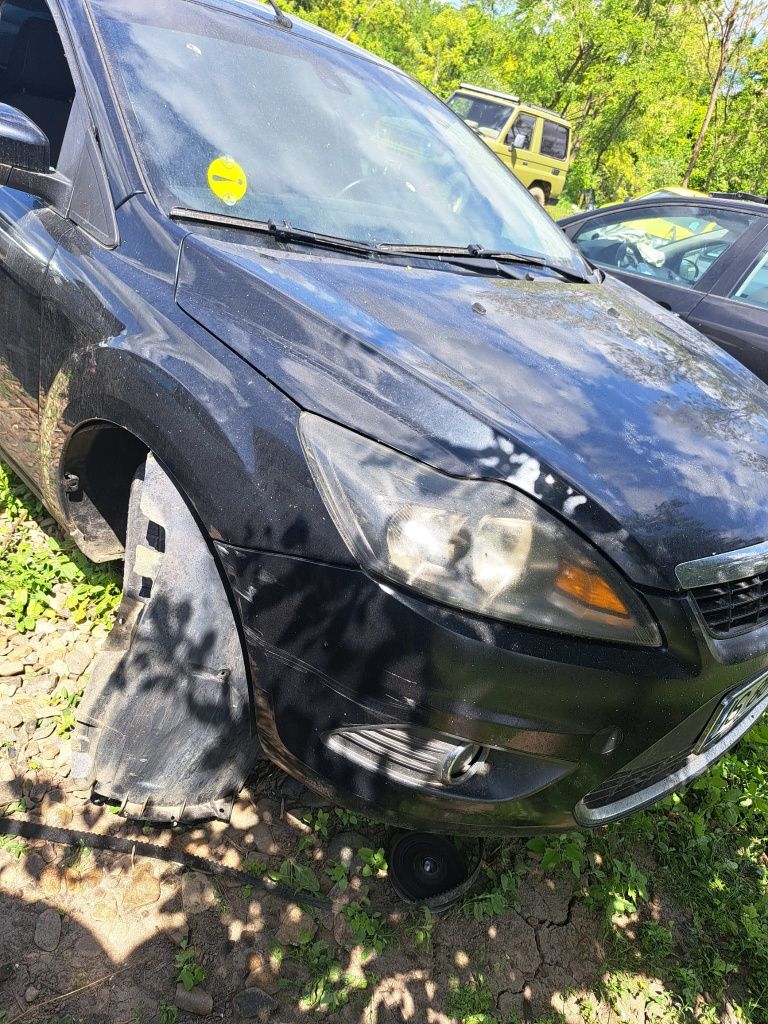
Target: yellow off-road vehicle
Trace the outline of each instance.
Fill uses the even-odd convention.
[[[448,105],[471,126],[509,167],[542,206],[556,203],[562,191],[569,164],[571,140],[571,129],[567,120],[550,110],[524,102],[516,96],[463,83],[448,99]]]

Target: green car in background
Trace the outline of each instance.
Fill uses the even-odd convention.
[[[568,120],[551,111],[522,101],[516,96],[463,83],[447,101],[449,106],[471,126],[512,171],[542,206],[556,204],[563,188],[570,161],[571,141],[571,129]]]

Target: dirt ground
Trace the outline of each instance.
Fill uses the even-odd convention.
[[[330,808],[276,770],[263,763],[237,801],[230,824],[214,823],[187,830],[152,829],[127,822],[106,807],[94,806],[69,778],[69,729],[73,721],[65,703],[51,704],[52,695],[75,692],[83,683],[106,630],[71,623],[65,607],[66,585],[60,594],[58,622],[43,621],[27,636],[0,626],[0,803],[18,818],[156,843],[256,872],[310,868],[309,884],[335,899],[333,908],[309,912],[241,881],[211,877],[158,861],[106,851],[5,839],[0,846],[0,1021],[173,1023],[200,1019],[195,1009],[225,1020],[268,1019],[283,1024],[327,1014],[341,1022],[420,1022],[533,1020],[548,1017],[578,1021],[588,1015],[607,1020],[614,1014],[593,995],[603,963],[600,922],[575,898],[572,875],[542,873],[522,842],[511,850],[524,881],[512,907],[478,920],[460,906],[441,917],[403,913],[374,854],[389,841],[382,827]],[[343,906],[360,903],[366,894],[392,913],[354,915]],[[195,969],[191,993],[176,984],[185,963]],[[628,1018],[644,1021],[644,1010]]]

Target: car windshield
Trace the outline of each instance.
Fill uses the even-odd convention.
[[[286,222],[295,228],[376,244],[482,248],[537,256],[583,273],[584,262],[569,241],[476,135],[440,101],[405,75],[329,38],[307,36],[299,25],[291,32],[243,6],[238,13],[186,0],[90,0],[105,55],[151,190],[167,213],[176,206],[256,221]]]
[[[498,135],[507,123],[514,109],[510,106],[457,91],[449,98],[448,103],[452,110],[465,120]]]

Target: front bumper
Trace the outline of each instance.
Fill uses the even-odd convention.
[[[218,544],[217,549],[233,589],[251,665],[256,717],[263,749],[279,766],[335,801],[407,827],[454,833],[500,835],[601,824],[648,804],[707,768],[762,712],[762,705],[711,749],[679,766],[679,758],[694,748],[726,692],[768,670],[768,633],[724,644],[705,637],[687,598],[646,595],[666,634],[666,647],[656,650],[637,649],[572,638],[480,619],[391,590],[358,571],[275,554],[249,551]],[[349,759],[328,739],[341,728],[384,725],[405,726],[460,737],[488,748],[487,768],[458,785],[432,785],[392,780],[385,772]],[[625,769],[649,771],[656,765],[653,787],[636,787],[630,799],[604,801],[598,813],[588,797]],[[658,765],[677,764],[675,771],[658,779]]]

